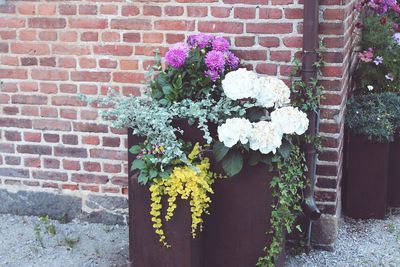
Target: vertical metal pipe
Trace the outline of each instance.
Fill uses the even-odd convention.
[[[318,32],[319,18],[319,0],[305,0],[304,5],[303,41],[302,79],[304,83],[309,84],[311,80],[317,77],[317,70],[315,63],[318,57],[317,50],[319,46]],[[305,153],[307,168],[308,169],[306,174],[307,180],[307,185],[304,191],[304,200],[302,204],[302,207],[305,214],[310,221],[309,229],[311,229],[311,222],[320,218],[321,213],[315,203],[314,196],[314,189],[316,169],[316,161],[317,155],[316,150],[313,144],[307,144],[305,147]],[[315,137],[319,130],[319,111],[317,112],[310,111],[308,114],[309,122],[309,128],[307,132],[311,137]],[[308,237],[308,243],[310,243],[310,236],[311,230],[309,230]]]

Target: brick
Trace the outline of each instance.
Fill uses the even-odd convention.
[[[60,84],[60,91],[61,93],[65,93],[76,94],[77,90],[77,85],[73,84]]]
[[[117,160],[126,160],[127,158],[127,153],[113,150],[103,149],[90,149],[90,156],[93,158],[99,158]]]
[[[4,159],[6,165],[20,165],[21,163],[21,159],[20,157],[12,156],[5,156]]]
[[[82,116],[80,116],[82,120],[96,120],[98,117],[98,112],[94,110],[81,110],[81,114],[80,115]]]
[[[114,73],[113,74],[113,81],[117,82],[126,83],[139,83],[143,81],[144,79],[144,75],[140,73],[122,72],[116,72]]]
[[[9,141],[19,141],[23,140],[21,138],[21,133],[17,131],[5,131],[4,134],[6,140]]]
[[[100,68],[104,68],[115,69],[116,68],[118,64],[117,61],[108,59],[100,59],[99,62],[99,66]]]
[[[141,41],[141,37],[139,33],[124,33],[123,36],[123,41],[126,42],[130,42],[139,43]]]
[[[71,73],[71,79],[74,81],[84,81],[103,82],[109,82],[111,78],[110,75],[110,73],[106,72],[99,72],[79,71],[74,71],[72,72]]]
[[[154,22],[154,28],[157,30],[162,30],[181,31],[194,31],[195,27],[195,21],[179,20],[159,20]]]
[[[31,72],[31,75],[33,79],[42,80],[48,80],[57,81],[64,80],[68,80],[69,77],[68,72],[56,70],[33,69]]]
[[[187,13],[189,17],[206,17],[208,14],[208,8],[204,6],[188,6],[187,9]]]
[[[60,114],[61,118],[69,119],[73,119],[72,120],[77,118],[77,112],[76,110],[66,109],[60,109]]]
[[[101,36],[101,40],[105,42],[119,42],[120,40],[120,33],[118,32],[102,32]]]
[[[108,5],[101,5],[100,8],[100,13],[102,14],[109,15],[113,15],[117,14],[118,10],[118,6],[114,5],[110,5],[112,4]]]
[[[108,186],[106,187],[102,187],[102,193],[112,193],[117,194],[115,193],[120,193],[120,191],[121,191],[119,187],[112,187]]]
[[[53,45],[52,46],[52,51],[54,54],[67,55],[78,55],[76,56],[86,55],[90,54],[90,48],[86,46],[72,45],[63,45],[55,44]]]
[[[6,118],[1,118],[0,116],[0,127],[7,127],[26,128],[32,128],[32,121],[28,119],[24,119]]]
[[[83,162],[83,167],[85,171],[92,172],[101,172],[101,167],[100,163],[96,162]]]
[[[293,31],[293,25],[290,23],[248,23],[247,26],[247,33],[255,33],[272,34],[281,33],[279,34],[290,33]]]
[[[120,56],[128,56],[132,55],[133,51],[133,50],[131,46],[123,45],[105,45],[103,46],[97,46],[93,47],[93,50],[95,54],[109,55]]]
[[[120,66],[121,70],[137,70],[138,68],[138,61],[136,60],[121,60],[120,62]]]
[[[39,32],[38,35],[39,39],[43,41],[56,41],[58,36],[57,33],[58,32],[50,31],[42,31],[44,32]]]
[[[147,5],[143,7],[143,15],[146,16],[159,16],[157,17],[161,16],[162,11],[161,7],[157,6],[149,6]]]
[[[98,41],[98,33],[96,32],[83,32],[81,35],[81,41]]]
[[[37,58],[33,58],[29,57],[31,58],[21,58],[21,65],[24,66],[33,66],[38,65],[38,61]]]
[[[79,186],[75,184],[63,184],[61,185],[62,189],[67,190],[79,190]]]
[[[256,15],[256,9],[254,8],[241,7],[237,7],[235,8],[234,9],[234,18],[245,19],[254,19]]]
[[[110,147],[119,147],[120,145],[120,138],[116,137],[117,138],[109,137],[103,137],[103,146]]]
[[[66,131],[71,131],[71,123],[68,121],[63,121],[51,119],[38,119],[33,121],[33,127],[34,129],[47,130]]]
[[[9,49],[9,47],[7,43],[0,43],[0,53],[8,53]]]
[[[41,167],[41,163],[40,158],[24,158],[24,166],[29,167],[39,168]]]
[[[14,5],[10,3],[4,3],[0,5],[0,13],[12,14],[17,12],[16,11],[15,5]]]
[[[232,33],[239,34],[243,33],[244,27],[243,23],[239,22],[228,22],[208,21],[199,21],[198,23],[198,27],[200,31],[204,32],[215,33]]]
[[[60,15],[76,15],[77,11],[77,6],[73,4],[64,4],[59,6],[59,11]]]
[[[167,16],[179,16],[183,15],[184,11],[184,8],[179,6],[166,6],[165,8],[164,6],[164,11]]]
[[[40,55],[45,55],[50,53],[50,50],[48,45],[46,44],[36,44],[18,43],[12,43],[11,46],[11,52],[17,54],[21,54]]]
[[[71,106],[76,107],[80,106],[81,107],[86,106],[86,102],[83,101],[78,98],[80,97],[74,96],[53,96],[51,99],[51,104],[57,106]]]
[[[74,19],[69,19],[69,25],[71,28],[86,29],[103,29],[107,28],[108,24],[108,20],[106,19],[96,19],[92,18],[88,19],[84,18],[72,18]]]
[[[40,143],[41,140],[42,142],[42,134],[40,133],[25,132],[24,135],[24,140],[28,142],[35,142]]]
[[[50,146],[38,145],[18,145],[17,148],[17,153],[30,154],[47,155],[51,155],[52,151],[52,149]]]
[[[58,58],[58,66],[62,68],[76,68],[76,62],[75,58],[69,57],[66,57],[62,58]]]
[[[65,42],[76,42],[77,40],[77,36],[79,35],[75,32],[63,32],[61,33],[60,34],[60,41]]]
[[[44,168],[53,169],[59,169],[60,167],[60,161],[58,159],[50,158],[44,158],[43,160],[43,164]]]
[[[80,185],[82,191],[83,190],[87,190],[93,192],[99,192],[99,187],[95,185]]]
[[[63,18],[29,18],[28,21],[28,25],[30,28],[34,28],[53,29],[61,29],[66,27],[66,20]]]
[[[66,173],[50,171],[44,171],[34,170],[36,171],[32,171],[32,177],[35,179],[47,180],[62,181],[66,181],[68,180],[68,176]]]
[[[103,166],[103,171],[107,173],[120,173],[121,171],[121,165],[119,164],[114,164],[104,163]]]
[[[2,17],[2,19],[0,21],[0,28],[21,28],[25,27],[25,19],[19,18],[12,18]]]
[[[114,29],[133,30],[151,30],[152,26],[151,22],[150,20],[140,19],[112,19],[111,22],[111,28]]]
[[[82,158],[86,158],[88,154],[87,155],[87,150],[83,148],[65,147],[54,147],[54,155],[57,156],[63,157]]]
[[[94,184],[92,183],[99,184],[106,184],[108,181],[109,180],[107,176],[103,175],[96,175],[88,173],[89,174],[75,174],[75,173],[71,175],[71,180],[72,182],[81,183],[87,183]]]
[[[97,64],[97,63],[96,59],[90,58],[80,58],[79,61],[79,65],[82,69],[83,68],[89,69],[96,68]]]
[[[22,41],[32,41],[36,40],[37,32],[38,31],[32,30],[22,30],[20,31],[19,32],[19,40]]]
[[[13,104],[23,104],[38,105],[42,105],[47,104],[47,98],[46,96],[34,95],[13,95],[11,100]]]
[[[48,107],[40,107],[40,116],[43,117],[58,117],[58,112],[56,108]]]
[[[38,6],[38,11],[39,15],[55,15],[56,11],[56,5],[51,4],[47,3]]]
[[[140,12],[139,8],[137,6],[131,5],[133,6],[123,6],[122,9],[122,16],[135,16],[139,14]]]
[[[98,137],[96,136],[83,136],[82,138],[82,142],[83,144],[94,145],[99,145],[100,143],[100,141]]]
[[[58,143],[60,140],[60,136],[57,134],[48,134],[44,133],[43,136],[43,137],[46,142],[53,143]]]
[[[143,33],[143,42],[146,43],[162,43],[163,41],[163,34],[161,33]]]
[[[78,143],[78,136],[74,135],[63,135],[62,138],[62,143],[64,144],[73,145],[77,145]]]
[[[77,171],[80,170],[80,166],[79,161],[70,160],[64,159],[63,162],[63,168],[66,170],[73,170]]]
[[[275,8],[261,8],[259,12],[259,18],[262,19],[282,19],[283,15],[283,13],[281,9]]]
[[[79,8],[79,14],[86,15],[96,15],[98,11],[98,9],[96,5],[80,5]]]
[[[29,171],[27,170],[22,169],[18,168],[0,167],[0,176],[3,176],[19,178],[29,178]]]
[[[0,152],[3,153],[14,153],[15,149],[13,144],[0,144]]]
[[[211,14],[213,17],[220,18],[225,18],[229,17],[232,9],[227,7],[216,7],[212,6],[211,9]]]
[[[108,133],[108,126],[106,125],[99,124],[93,123],[89,123],[73,122],[73,127],[74,131],[79,132],[89,132],[104,133]]]

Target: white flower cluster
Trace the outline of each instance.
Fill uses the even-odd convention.
[[[223,89],[227,97],[233,100],[252,98],[256,100],[256,105],[266,108],[276,108],[270,114],[270,121],[261,121],[256,123],[252,123],[248,120],[244,118],[236,118],[228,119],[225,123],[218,127],[218,135],[219,139],[227,147],[232,147],[239,142],[242,144],[249,144],[250,149],[266,154],[271,152],[275,153],[282,143],[283,134],[293,134],[302,135],[308,128],[309,121],[306,114],[297,108],[290,106],[290,90],[286,84],[281,80],[274,77],[258,77],[254,72],[243,69],[228,73],[222,83]]]
[[[248,71],[243,68],[228,73],[222,82],[222,86],[225,94],[229,99],[236,100],[250,98],[256,99],[256,104],[262,107],[269,108],[274,107],[280,107],[286,104],[290,103],[290,89],[283,81],[275,77],[258,77],[256,73],[252,71]]]
[[[259,150],[262,154],[267,154],[271,152],[276,153],[276,149],[280,147],[282,143],[283,134],[295,134],[302,135],[308,128],[309,122],[305,113],[296,108],[288,106],[290,107],[285,107],[279,108],[271,113],[271,121],[261,121],[256,123],[252,123],[248,120],[244,118],[236,118],[228,119],[225,123],[218,127],[218,138],[227,147],[232,147],[240,141],[241,144],[245,144],[249,143],[250,148],[255,151]]]

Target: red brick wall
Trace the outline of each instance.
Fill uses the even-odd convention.
[[[302,45],[302,0],[185,0],[129,1],[121,0],[43,1],[8,1],[0,7],[0,78],[2,82],[0,94],[0,179],[1,187],[17,186],[28,187],[48,187],[69,190],[85,190],[126,194],[126,148],[125,131],[112,130],[100,119],[96,110],[77,99],[77,93],[96,94],[104,91],[110,86],[125,94],[138,94],[147,66],[151,63],[155,47],[165,52],[169,44],[184,40],[187,35],[196,31],[218,33],[230,39],[235,51],[249,66],[261,73],[286,77],[290,69],[290,63]],[[335,214],[338,194],[337,182],[341,175],[343,123],[343,109],[349,78],[350,51],[352,44],[351,33],[353,0],[321,0],[321,39],[328,48],[325,59],[329,63],[323,70],[323,82],[326,87],[325,98],[323,102],[321,128],[325,150],[319,155],[317,199],[326,213]]]

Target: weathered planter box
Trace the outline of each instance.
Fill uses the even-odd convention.
[[[215,193],[212,197],[212,203],[210,207],[210,215],[206,215],[204,229],[194,240],[190,234],[191,216],[188,201],[178,201],[174,216],[170,222],[164,223],[167,239],[172,246],[171,248],[166,248],[159,242],[152,226],[150,211],[150,193],[148,187],[139,185],[134,172],[130,172],[129,183],[129,226],[130,248],[130,267],[240,267],[255,266],[259,257],[265,255],[264,247],[271,243],[272,237],[265,234],[270,230],[270,219],[272,198],[269,184],[273,176],[265,165],[260,165],[253,167],[245,167],[239,175],[226,179],[218,180],[213,186]],[[128,130],[128,146],[130,147],[140,141],[132,135],[132,131]],[[278,260],[277,266],[284,266],[284,252]],[[133,155],[129,155],[129,167],[134,159]],[[197,136],[196,132],[190,135],[187,129],[188,136]],[[217,164],[214,164],[214,170],[218,168]]]
[[[395,136],[395,140],[390,145],[389,171],[388,182],[388,205],[391,207],[400,207],[400,138],[399,133]]]
[[[353,218],[359,218],[363,219],[372,218],[382,218],[386,215],[387,205],[388,168],[389,152],[389,143],[382,143],[372,142],[363,136],[357,136],[349,135],[347,151],[347,176],[344,182],[345,192],[345,201],[344,209],[346,215]]]

